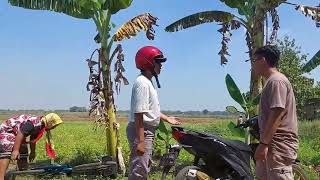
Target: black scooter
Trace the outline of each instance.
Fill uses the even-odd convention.
[[[253,158],[255,150],[258,145],[256,143],[248,145],[241,141],[235,140],[227,140],[216,135],[204,133],[173,126],[172,129],[172,137],[180,144],[169,147],[169,152],[163,155],[160,161],[160,166],[163,166],[162,180],[166,179],[166,177],[171,168],[175,166],[175,162],[181,149],[183,148],[188,152],[194,156],[193,166],[187,166],[180,170],[176,175],[176,180],[188,180],[190,179],[195,180],[199,179],[232,180],[253,180],[254,178],[250,164],[250,158]],[[250,127],[250,134],[259,140],[259,135],[258,118],[254,117],[237,126],[239,128],[245,128]],[[302,169],[296,164],[293,168],[294,175],[301,179],[306,180],[307,179]]]

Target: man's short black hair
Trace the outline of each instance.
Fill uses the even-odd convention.
[[[278,67],[278,62],[280,58],[280,52],[276,45],[267,45],[262,47],[261,47],[256,50],[254,54],[255,55],[261,56],[265,58],[270,66],[271,67]]]

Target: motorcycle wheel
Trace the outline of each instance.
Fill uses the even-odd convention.
[[[200,170],[200,168],[196,166],[187,166],[185,167],[178,172],[178,174],[177,174],[175,179],[178,180],[187,180],[187,176],[186,176],[190,169]]]
[[[297,164],[293,164],[292,167],[292,171],[294,178],[294,180],[308,180],[308,179],[305,174],[304,170]]]

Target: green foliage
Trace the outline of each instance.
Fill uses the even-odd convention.
[[[228,91],[231,97],[245,110],[246,110],[245,107],[246,102],[244,97],[242,93],[240,91],[238,87],[235,83],[232,77],[228,74],[227,73],[225,80]]]
[[[249,97],[247,97],[245,93],[241,93],[238,87],[232,77],[228,74],[227,73],[225,80],[228,91],[231,97],[242,107],[244,112],[242,112],[238,111],[235,107],[231,106],[227,106],[226,109],[228,112],[232,113],[239,112],[245,114],[245,117],[251,117],[255,114],[253,114],[255,108],[259,103],[260,99],[260,95],[259,95],[252,100],[249,99]]]
[[[277,7],[282,3],[286,1],[287,0],[270,0],[266,1],[262,0],[220,0],[220,1],[225,3],[228,7],[237,9],[239,14],[247,17],[251,17],[256,14],[255,9],[258,5],[259,6],[263,9],[264,12],[268,12],[268,11]]]
[[[94,5],[92,1],[88,1],[80,0],[82,1],[74,0],[50,0],[52,1],[44,0],[31,0],[27,1],[23,0],[8,0],[11,5],[28,9],[41,10],[47,10],[65,14],[76,18],[84,19],[88,19],[92,17],[94,13],[93,9],[92,9]],[[88,3],[83,3],[86,2]]]
[[[309,179],[318,179],[312,177],[320,177],[320,176],[319,172],[317,176],[317,174],[313,172],[309,172],[311,167],[312,168],[313,168],[320,165],[320,150],[319,152],[320,144],[320,137],[319,133],[320,127],[320,121],[304,121],[299,123],[299,146],[298,159],[305,165],[310,168],[306,168],[308,171],[310,175]]]
[[[14,6],[22,7],[28,9],[43,10],[47,10],[62,13],[77,18],[84,19],[88,19],[93,17],[95,12],[97,11],[110,10],[111,14],[116,14],[119,10],[127,8],[131,5],[132,0],[107,0],[109,1],[103,0],[49,0],[51,1],[45,0],[9,0],[9,3]]]
[[[199,25],[205,23],[210,23],[214,22],[221,23],[229,23],[236,18],[240,19],[242,19],[235,16],[235,15],[228,12],[220,11],[203,11],[205,12],[201,12],[190,15],[179,20],[173,23],[165,28],[165,31],[169,32],[173,32],[188,28]]]
[[[239,112],[236,107],[232,106],[227,106],[226,109],[226,111],[233,114]]]
[[[118,12],[119,10],[128,8],[131,5],[132,1],[133,0],[107,0],[106,2],[109,10],[110,10],[112,14],[114,14]]]
[[[312,60],[310,60],[302,67],[302,71],[305,72],[309,72],[311,71],[320,65],[320,50],[310,59]]]
[[[106,154],[106,146],[105,148],[106,140],[105,131],[99,129],[96,131],[94,131],[94,124],[87,122],[66,122],[52,131],[55,148],[58,157],[57,162],[60,163],[67,163],[71,165],[75,165],[92,162],[97,160]],[[43,137],[37,144],[37,160],[48,160],[49,158],[45,153],[45,140]]]
[[[294,92],[296,100],[297,108],[297,112],[299,119],[303,119],[305,116],[304,111],[305,113],[305,104],[307,99],[311,98],[320,97],[320,89],[319,82],[315,83],[314,79],[301,75],[304,73],[303,68],[307,60],[306,55],[300,53],[301,48],[296,45],[294,39],[291,40],[289,37],[285,37],[282,41],[278,41],[278,45],[281,52],[281,56],[279,64],[279,70],[288,78],[292,85]]]
[[[225,3],[228,7],[235,8],[237,9],[239,14],[241,15],[248,16],[252,16],[252,15],[254,12],[254,8],[257,2],[258,1],[252,0],[234,0],[220,0],[220,1]]]
[[[161,120],[159,124],[159,127],[156,133],[156,136],[157,138],[165,143],[165,150],[167,150],[167,149],[170,144],[170,140],[172,136],[171,135],[171,131],[168,129],[167,128],[164,122]]]
[[[227,74],[225,79],[227,88],[230,95],[242,108],[243,112],[238,111],[235,107],[231,106],[226,106],[226,110],[231,113],[240,113],[244,114],[244,116],[245,120],[254,116],[255,115],[255,109],[258,104],[260,100],[260,94],[256,97],[254,99],[250,99],[247,95],[246,93],[241,93],[235,82],[229,74]],[[229,123],[228,128],[236,134],[240,135],[245,134],[245,139],[246,143],[248,143],[250,139],[249,132],[249,127],[248,129],[247,127],[245,132],[244,129],[235,130],[235,125]]]
[[[160,121],[159,126],[159,131],[165,134],[165,135],[169,135],[170,133],[170,132],[166,127],[163,121]]]
[[[240,128],[236,128],[236,124],[233,122],[229,122],[228,126],[227,126],[232,133],[236,136],[238,136],[244,138],[245,136],[245,132],[244,130]]]

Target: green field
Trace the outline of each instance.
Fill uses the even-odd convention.
[[[57,163],[75,165],[96,161],[102,156],[106,155],[106,141],[105,132],[101,127],[94,132],[94,124],[90,121],[86,121],[82,117],[80,121],[76,121],[76,117],[70,115],[70,119],[67,119],[68,115],[65,115],[65,123],[57,128],[53,131],[53,137],[56,151],[58,155]],[[316,179],[320,177],[315,170],[320,164],[320,136],[319,132],[320,128],[320,121],[314,122],[300,122],[300,143],[299,158],[304,165],[310,179]],[[218,134],[229,139],[242,139],[233,133],[227,127],[228,123],[232,120],[228,119],[200,118],[187,118],[182,126],[202,131]],[[159,179],[162,170],[158,168],[158,156],[163,153],[165,149],[164,143],[157,139],[155,143],[154,162],[152,172],[150,179]],[[125,118],[120,118],[121,126],[121,142],[126,165],[128,164],[128,157],[129,153],[128,144],[126,137],[125,129],[127,124]],[[41,140],[37,145],[37,163],[50,163],[50,161],[45,154],[44,145],[44,140]],[[193,159],[191,155],[182,150],[177,163],[181,165],[191,164]],[[2,114],[1,117],[5,118],[8,114]],[[175,141],[171,139],[171,143],[175,143]],[[118,178],[122,180],[127,178]]]

